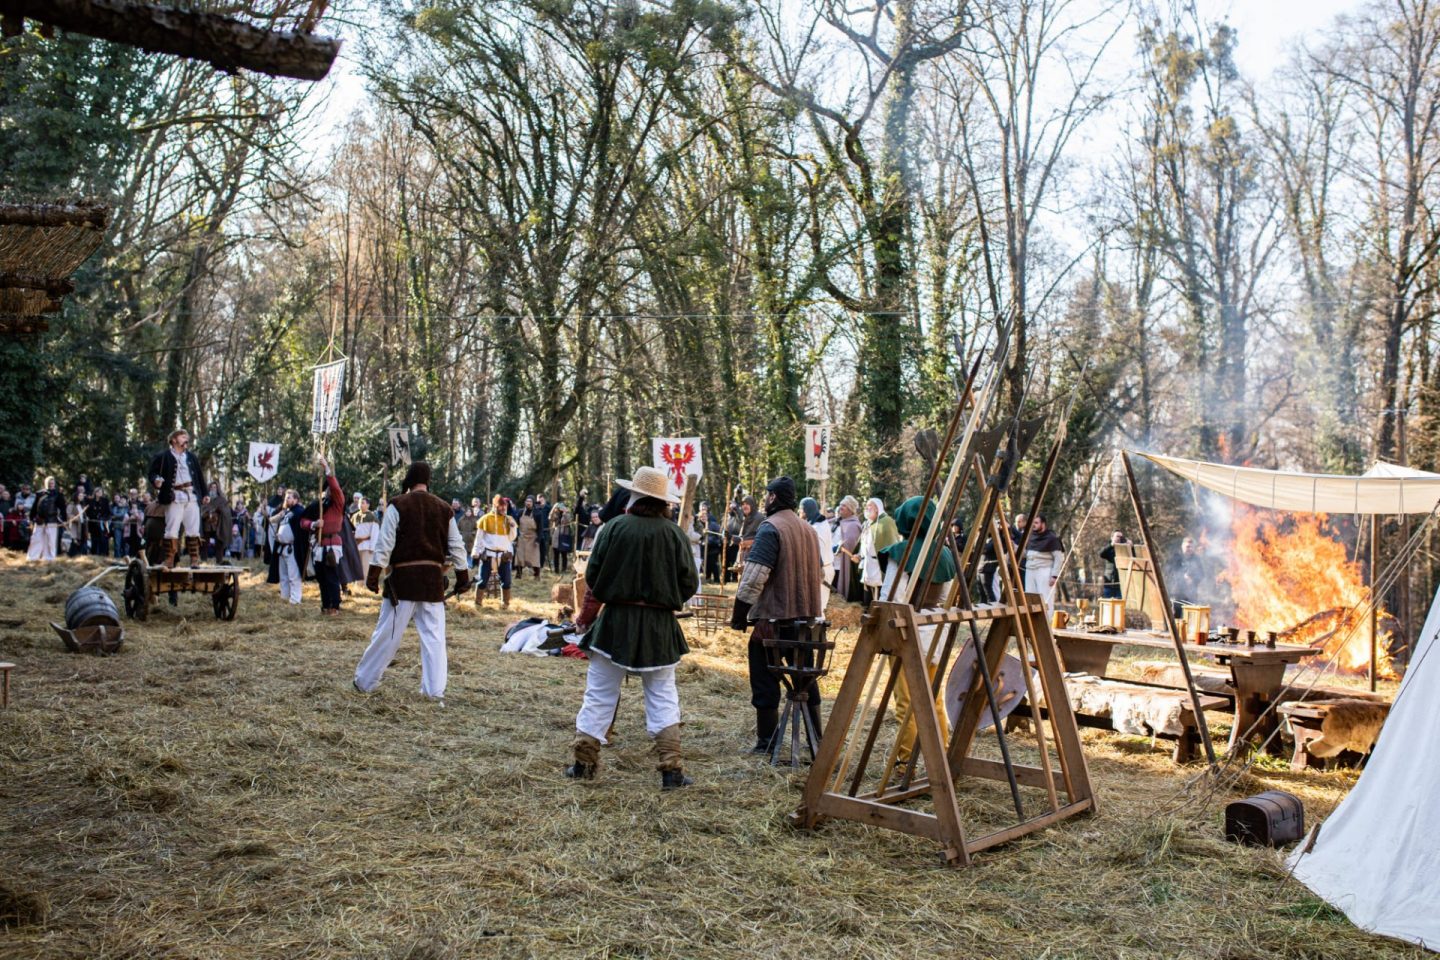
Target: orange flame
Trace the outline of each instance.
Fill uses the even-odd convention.
[[[1227,569],[1218,576],[1230,586],[1235,607],[1234,622],[1263,636],[1267,630],[1279,632],[1281,642],[1321,647],[1327,657],[1334,653],[1337,671],[1363,674],[1369,666],[1371,643],[1368,590],[1360,564],[1348,558],[1345,545],[1334,537],[1325,515],[1298,515],[1287,517],[1282,527],[1259,511],[1236,504],[1231,527],[1232,538]],[[1382,676],[1392,676],[1390,659],[1385,653],[1387,634],[1382,632],[1378,645],[1377,672]]]

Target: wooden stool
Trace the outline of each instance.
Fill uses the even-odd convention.
[[[10,671],[15,667],[15,663],[4,662],[0,662],[0,677],[3,677],[3,684],[0,684],[0,707],[8,708],[9,691],[10,681]]]
[[[1323,769],[1338,765],[1342,759],[1360,762],[1370,754],[1384,718],[1388,715],[1389,704],[1366,700],[1351,699],[1345,700],[1291,701],[1279,705],[1278,712],[1288,718],[1295,744],[1290,770]],[[1343,722],[1330,722],[1330,730],[1326,730],[1331,711],[1337,709],[1349,711],[1352,717],[1348,733]],[[1323,738],[1332,742],[1332,746],[1318,755],[1312,752],[1312,746]],[[1370,711],[1369,724],[1362,727],[1354,722],[1354,714]]]

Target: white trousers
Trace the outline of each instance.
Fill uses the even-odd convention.
[[[164,538],[171,539],[178,537],[183,527],[186,536],[196,537],[200,536],[199,504],[193,499],[177,500],[166,506]]]
[[[1054,586],[1050,583],[1051,568],[1047,566],[1042,570],[1025,570],[1025,589],[1027,593],[1038,594],[1042,599],[1048,613],[1053,611],[1053,594]]]
[[[605,743],[620,699],[622,683],[628,671],[597,651],[590,651],[589,667],[582,705],[576,719],[576,730]],[[675,665],[636,673],[642,683],[647,732],[652,736],[681,721]]]
[[[280,591],[282,598],[293,604],[300,604],[302,600],[301,593],[302,583],[301,574],[295,556],[292,551],[281,555],[279,559],[278,568],[280,579]]]
[[[33,526],[27,555],[29,560],[34,561],[40,560],[51,561],[56,560],[57,546],[59,531],[59,524],[37,524]]]
[[[356,668],[355,683],[362,691],[369,692],[378,686],[399,645],[407,627],[413,618],[421,643],[421,693],[430,698],[442,698],[446,689],[448,670],[445,631],[446,616],[444,602],[399,601],[393,604],[382,599],[380,616],[370,643]]]

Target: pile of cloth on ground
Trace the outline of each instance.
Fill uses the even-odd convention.
[[[561,656],[579,659],[589,659],[574,641],[578,636],[572,623],[558,622],[539,617],[529,617],[518,621],[507,628],[504,641],[499,650],[503,653],[522,653],[537,656]]]

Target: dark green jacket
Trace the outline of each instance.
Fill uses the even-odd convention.
[[[605,605],[580,646],[609,656],[617,664],[637,671],[673,665],[689,650],[682,631],[674,615],[698,589],[698,580],[688,538],[673,521],[658,517],[643,517],[626,514],[603,524],[586,565],[585,579],[589,590]]]

